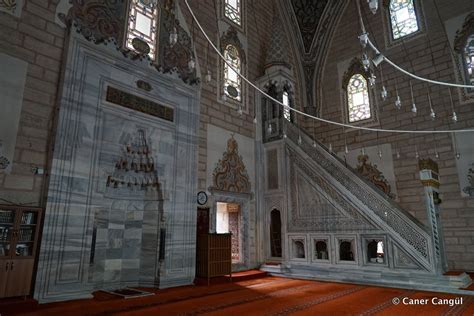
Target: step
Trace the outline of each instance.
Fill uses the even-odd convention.
[[[243,271],[232,273],[232,275],[228,275],[219,277],[214,277],[209,279],[209,284],[220,284],[228,282],[237,282],[263,278],[268,276],[268,273],[266,271],[256,270],[246,270],[248,271]],[[194,284],[199,285],[208,285],[208,278],[195,278]]]

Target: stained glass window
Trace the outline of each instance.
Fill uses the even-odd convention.
[[[129,10],[126,38],[126,46],[128,49],[135,50],[132,42],[134,38],[139,38],[147,43],[150,48],[149,57],[155,60],[157,27],[158,13],[158,9],[155,1],[147,0],[131,0]]]
[[[466,44],[464,48],[463,56],[465,64],[467,79],[467,83],[473,85],[474,85],[474,34],[472,34],[472,35],[468,37]]]
[[[224,56],[226,60],[232,67],[232,68],[226,63],[224,63],[224,90],[226,95],[236,101],[241,101],[241,77],[237,74],[241,72],[241,61],[238,49],[234,46],[228,44],[224,52]],[[232,70],[233,67],[236,71]]]
[[[372,115],[368,89],[367,84],[367,80],[360,74],[354,74],[350,79],[347,87],[348,107],[348,112],[349,122],[356,122],[368,119],[370,119]]]
[[[391,0],[389,8],[391,24],[392,32],[393,39],[398,39],[411,34],[418,31],[419,27],[417,17],[413,0]]]
[[[224,11],[225,16],[233,22],[240,26],[242,18],[241,14],[241,0],[225,0]]]
[[[289,108],[288,107],[284,107],[283,110],[283,116],[286,120],[291,121],[291,113]],[[287,91],[284,91],[283,94],[282,99],[282,103],[287,106],[290,106],[289,97],[289,95]]]

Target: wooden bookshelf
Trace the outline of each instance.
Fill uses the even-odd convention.
[[[41,222],[42,209],[35,208],[0,205],[0,298],[30,295],[33,272],[37,253],[39,234],[39,230]]]

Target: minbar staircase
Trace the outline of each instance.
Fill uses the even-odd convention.
[[[291,124],[285,124],[286,137],[281,138],[285,153],[285,158],[289,164],[294,160],[303,161],[307,170],[312,170],[326,179],[329,185],[335,188],[346,201],[359,211],[363,218],[388,236],[393,247],[398,249],[397,253],[403,253],[403,257],[410,262],[410,267],[404,268],[393,265],[381,269],[359,265],[352,268],[348,267],[341,267],[336,264],[304,265],[295,265],[287,258],[279,265],[263,265],[262,269],[273,274],[338,281],[348,281],[401,287],[455,292],[460,288],[468,287],[472,281],[465,272],[456,276],[446,276],[436,268],[436,261],[433,243],[430,230],[373,184],[349,167],[338,157],[297,127]]]

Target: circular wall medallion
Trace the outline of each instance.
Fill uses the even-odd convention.
[[[208,198],[206,192],[202,191],[200,191],[199,193],[198,191],[197,197],[197,201],[199,205],[205,205],[207,202]]]
[[[228,94],[233,98],[237,98],[239,94],[238,90],[235,87],[231,86],[227,86],[226,89]]]
[[[135,37],[132,41],[132,43],[131,43],[134,49],[139,53],[145,55],[149,54],[150,50],[148,43],[141,39],[137,37]]]

